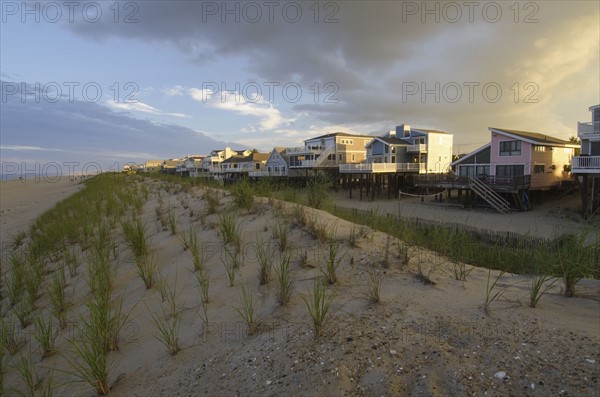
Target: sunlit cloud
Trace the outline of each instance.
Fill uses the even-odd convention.
[[[171,97],[177,96],[181,96],[185,94],[185,88],[180,85],[175,85],[177,86],[170,87],[163,89],[163,93]]]
[[[295,117],[285,117],[280,110],[275,107],[273,103],[270,103],[263,98],[251,96],[247,99],[240,93],[233,93],[224,98],[222,95],[215,95],[215,92],[209,89],[190,88],[188,91],[191,98],[196,101],[206,103],[209,107],[234,113],[244,116],[257,117],[259,120],[257,127],[250,126],[242,132],[254,132],[255,130],[264,131],[271,131],[283,126],[289,125],[296,121],[301,115],[301,113]]]
[[[50,151],[55,152],[64,151],[63,149],[51,148],[46,148],[37,146],[15,145],[0,145],[0,150],[22,151]]]
[[[190,118],[191,116],[181,113],[175,113],[163,112],[156,108],[152,106],[139,101],[126,103],[122,102],[115,102],[110,100],[106,102],[108,106],[114,109],[129,111],[135,111],[159,115],[170,116],[180,118]]]

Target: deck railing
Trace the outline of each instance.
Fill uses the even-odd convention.
[[[407,152],[410,153],[426,153],[427,151],[427,145],[425,144],[415,144],[413,145],[408,145],[406,149]]]
[[[325,150],[326,148],[322,146],[318,146],[311,145],[304,147],[290,147],[286,148],[286,154],[288,155],[309,154],[319,154]]]
[[[280,171],[274,172],[276,171],[252,171],[248,173],[249,178],[250,177],[273,177],[288,176],[287,172]]]
[[[417,173],[425,171],[425,163],[361,163],[359,164],[343,164],[339,165],[339,172],[344,173],[382,173],[405,172],[413,172]]]
[[[529,188],[531,181],[531,175],[526,175],[510,177],[500,177],[484,175],[477,178],[495,190],[516,190]],[[461,176],[454,174],[427,174],[425,175],[417,175],[413,180],[415,185],[422,186],[449,185],[453,187],[465,187],[469,185],[469,176]]]
[[[600,156],[579,156],[577,157],[573,157],[572,162],[572,173],[583,172],[600,172]]]
[[[578,134],[579,136],[583,135],[592,134],[600,134],[600,122],[578,122]]]

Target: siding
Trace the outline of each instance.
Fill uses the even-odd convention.
[[[492,132],[491,145],[491,162],[494,166],[491,167],[490,174],[495,176],[495,165],[518,165],[522,164],[525,165],[525,175],[530,175],[530,170],[532,146],[530,143],[521,141],[521,155],[515,156],[499,156],[499,142],[508,141],[519,140]]]

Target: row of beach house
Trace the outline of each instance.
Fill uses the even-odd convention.
[[[435,188],[468,193],[483,199],[503,213],[511,206],[526,209],[527,196],[536,191],[545,191],[573,185],[580,188],[582,195],[582,211],[585,216],[597,211],[600,205],[600,105],[589,107],[593,121],[578,123],[577,129],[580,145],[541,133],[489,127],[489,143],[465,155],[453,157],[453,135],[447,132],[413,127],[403,123],[382,136],[360,135],[340,132],[330,133],[305,140],[302,147],[275,147],[269,154],[248,150],[216,149],[205,155],[189,155],[179,159],[150,160],[140,165],[126,166],[125,170],[134,170],[148,172],[163,172],[192,177],[209,177],[227,181],[243,178],[303,178],[318,170],[329,173],[339,180],[352,194],[352,190],[373,195],[385,188],[396,194],[398,189],[408,183],[414,187]]]

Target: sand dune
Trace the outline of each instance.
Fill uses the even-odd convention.
[[[132,313],[119,351],[111,353],[113,394],[119,396],[174,395],[480,395],[594,395],[600,388],[598,373],[600,342],[600,285],[597,280],[583,280],[574,299],[560,296],[560,282],[533,309],[528,307],[527,277],[504,274],[499,286],[506,289],[503,298],[491,304],[489,316],[482,309],[488,273],[487,269],[475,268],[464,282],[454,280],[452,263],[435,253],[413,246],[410,263],[403,263],[395,247],[403,243],[366,227],[355,248],[347,242],[354,225],[320,210],[305,208],[306,214],[334,232],[344,253],[338,272],[339,281],[327,289],[335,295],[332,314],[321,340],[314,342],[314,332],[302,296],[309,297],[326,247],[305,227],[296,223],[291,215],[296,206],[274,200],[256,199],[253,209],[237,213],[242,229],[241,265],[231,288],[225,273],[226,252],[218,232],[218,214],[200,215],[207,209],[202,187],[179,193],[161,191],[155,182],[141,215],[150,230],[152,251],[156,254],[160,271],[176,291],[181,310],[180,352],[172,357],[156,338],[151,316],[166,305],[155,288],[147,290],[135,271],[131,253],[124,245],[119,247],[118,277],[115,287],[116,298],[123,298],[125,310]],[[274,280],[268,285],[259,285],[255,245],[260,240],[274,248],[273,259],[277,264],[282,256],[272,232],[277,222],[289,222],[289,247],[283,254],[291,255],[293,292],[290,302],[284,306],[278,304]],[[180,242],[181,232],[191,227],[197,228],[207,256],[205,265],[210,275],[210,302],[208,306],[208,324],[203,323],[199,283],[191,274],[192,258]],[[38,197],[59,197],[78,188],[66,181],[64,186],[35,187],[11,196],[10,212],[2,214],[2,222],[22,228],[39,213],[41,207],[19,207],[15,203],[31,203]],[[234,307],[240,307],[242,286],[253,294],[261,321],[258,332],[252,336]],[[69,280],[69,293],[73,294],[70,316],[83,312],[86,283],[82,277]],[[163,202],[173,210],[181,230],[174,236],[157,216],[159,190]],[[367,297],[370,269],[382,276],[381,303],[371,303]],[[69,370],[62,355],[40,360],[35,341],[30,340],[36,364]],[[88,387],[67,383],[58,387],[57,395],[94,395]],[[69,354],[68,329],[58,338],[57,347],[61,354]],[[425,285],[414,276],[420,264],[436,285]],[[14,369],[5,375],[5,386],[21,387]],[[226,192],[218,192],[220,213],[230,206],[231,199]],[[57,385],[71,380],[68,374],[56,373]],[[381,266],[390,240],[389,267]],[[22,222],[12,216],[22,208]]]

